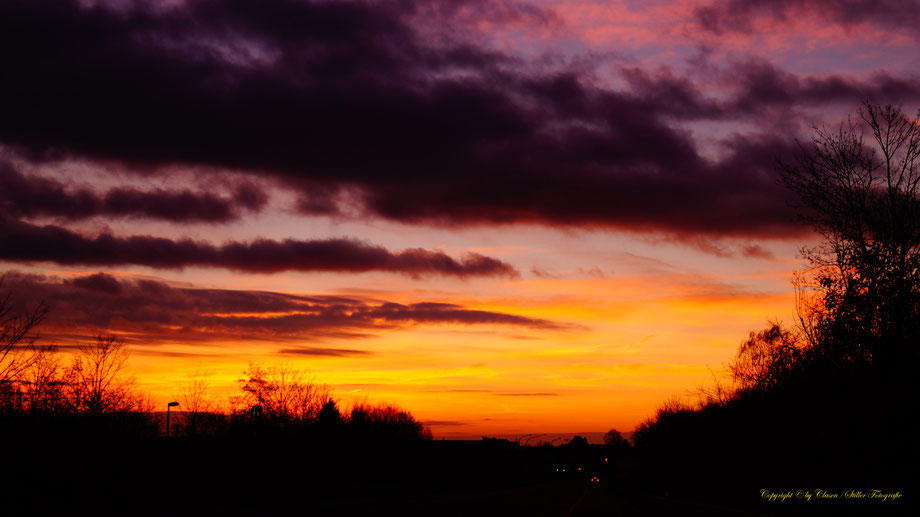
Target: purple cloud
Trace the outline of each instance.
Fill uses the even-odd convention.
[[[542,330],[572,330],[570,325],[510,314],[468,309],[458,305],[435,303],[401,304],[370,299],[330,296],[300,296],[273,292],[173,287],[159,281],[116,278],[103,272],[65,280],[43,276],[10,272],[5,275],[4,289],[16,294],[17,303],[32,304],[42,301],[52,308],[45,323],[49,337],[60,337],[82,332],[88,335],[99,329],[125,332],[141,343],[173,342],[177,340],[204,342],[232,339],[283,342],[282,354],[340,357],[367,355],[373,352],[359,349],[316,347],[316,341],[335,339],[361,339],[373,337],[372,330],[403,328],[426,325],[500,325]]]
[[[501,276],[512,277],[518,274],[512,266],[499,260],[470,252],[457,260],[440,251],[420,249],[409,249],[393,252],[381,247],[346,238],[319,240],[276,240],[260,239],[249,242],[232,241],[219,245],[188,239],[177,240],[143,235],[121,237],[106,233],[88,236],[54,225],[40,225],[0,218],[0,260],[16,262],[52,262],[60,264],[97,266],[140,265],[154,268],[177,269],[188,267],[214,267],[253,273],[272,273],[286,271],[355,273],[373,271],[393,272],[413,276],[442,275],[459,277],[484,276]]]
[[[739,82],[730,99],[709,99],[692,80],[663,70],[624,69],[625,89],[603,86],[586,67],[544,65],[478,43],[471,35],[477,22],[555,24],[553,13],[511,2],[397,2],[264,0],[257,5],[241,0],[205,0],[167,5],[140,1],[117,7],[66,0],[11,0],[0,4],[0,51],[5,73],[0,86],[0,143],[32,161],[75,155],[88,159],[121,162],[148,171],[174,164],[204,165],[278,178],[298,195],[297,209],[306,215],[339,215],[344,203],[370,217],[437,225],[532,223],[725,236],[791,236],[802,231],[791,219],[773,164],[792,149],[792,134],[780,139],[751,134],[725,139],[716,159],[703,151],[683,122],[743,118],[764,109],[871,99],[917,99],[917,80],[881,74],[869,79],[796,77],[756,62],[739,65]],[[133,200],[163,193],[138,193],[106,206],[162,218],[171,211]],[[855,19],[867,2],[840,2],[842,19]],[[736,1],[729,8],[741,13],[756,3]],[[880,11],[898,14],[891,2]]]
[[[122,187],[100,192],[87,188],[69,189],[61,182],[55,179],[26,175],[16,170],[12,164],[0,159],[0,215],[23,217],[49,216],[69,220],[77,220],[95,216],[144,218],[181,222],[226,222],[239,219],[244,211],[259,211],[267,204],[267,195],[252,183],[242,182],[231,188],[228,195],[220,196],[207,192],[156,189],[147,191]]]

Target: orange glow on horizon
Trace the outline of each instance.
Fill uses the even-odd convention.
[[[413,324],[386,329],[366,329],[361,339],[287,337],[255,341],[220,338],[184,341],[179,327],[176,336],[145,341],[144,333],[112,330],[130,340],[132,372],[160,406],[176,398],[183,379],[198,368],[209,371],[212,394],[223,403],[240,389],[238,381],[250,361],[268,364],[283,362],[308,371],[316,382],[330,384],[345,408],[358,401],[391,403],[408,410],[421,422],[428,422],[436,437],[491,435],[531,432],[603,432],[611,428],[627,432],[652,415],[660,403],[710,383],[713,375],[731,358],[747,331],[761,329],[768,318],[792,312],[792,292],[763,293],[728,287],[715,280],[702,282],[697,278],[614,277],[571,279],[527,279],[505,284],[514,288],[502,296],[473,296],[441,290],[438,298],[474,311],[503,313],[552,322],[559,327],[535,328],[490,324],[465,325],[453,323]],[[354,350],[353,354],[304,356],[277,353],[290,343],[322,348]],[[244,317],[270,319],[300,312],[205,313],[216,318]],[[402,303],[418,302],[418,297],[396,291],[385,298]]]

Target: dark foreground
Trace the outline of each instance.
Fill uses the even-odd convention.
[[[343,443],[330,436],[323,440],[300,441],[292,437],[115,439],[87,436],[42,441],[20,436],[18,444],[5,441],[0,488],[0,515],[87,515],[364,516],[574,516],[715,515],[913,515],[910,486],[822,486],[819,479],[806,485],[765,487],[730,474],[720,477],[704,465],[686,469],[679,480],[643,471],[643,458],[630,457],[600,446],[522,447],[501,440],[472,442],[420,441],[372,441]],[[902,494],[895,500],[846,499],[846,489],[873,490]],[[839,494],[839,498],[818,497],[819,489],[825,495]]]

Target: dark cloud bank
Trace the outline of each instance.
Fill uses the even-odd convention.
[[[437,275],[460,277],[483,276],[517,276],[516,270],[507,263],[475,253],[469,253],[457,260],[440,251],[413,249],[393,252],[381,247],[350,239],[300,240],[274,240],[260,239],[249,242],[232,241],[219,245],[187,239],[177,240],[141,235],[121,237],[106,233],[90,237],[53,225],[39,225],[0,218],[0,260],[19,262],[52,262],[68,265],[112,266],[141,265],[154,268],[217,267],[249,273],[274,273],[283,271],[355,273],[373,271],[395,272],[415,277]]]
[[[0,82],[0,140],[9,150],[34,161],[68,156],[116,162],[154,174],[158,166],[177,164],[204,165],[272,176],[298,192],[303,214],[337,214],[344,199],[368,215],[412,223],[455,225],[527,222],[718,236],[788,236],[803,231],[791,223],[784,190],[776,183],[775,162],[795,152],[792,135],[744,134],[724,140],[718,159],[705,157],[681,122],[743,119],[767,110],[834,103],[852,106],[864,99],[918,99],[916,78],[881,75],[867,79],[798,77],[757,62],[739,64],[730,74],[739,78],[728,98],[709,99],[689,80],[664,71],[623,70],[630,86],[621,92],[598,86],[590,71],[562,66],[548,68],[476,43],[475,21],[546,25],[559,21],[551,13],[509,2],[444,1],[420,2],[190,0],[170,6],[152,2],[9,1],[0,4],[0,56],[4,64],[4,80]],[[78,218],[89,212],[164,217],[151,206],[167,205],[183,192],[131,193],[132,199],[164,198],[157,202],[118,203],[124,192],[87,193],[86,207],[71,194],[59,209],[37,198],[31,208],[16,205],[19,214],[38,212]],[[227,220],[260,204],[221,207],[236,197],[198,197],[205,212],[185,215],[190,220]],[[732,2],[727,8],[699,15],[725,26],[731,13],[744,11],[745,2]]]
[[[144,344],[166,341],[204,342],[226,340],[263,340],[285,343],[278,353],[317,356],[348,356],[367,355],[367,351],[298,344],[335,339],[356,339],[370,336],[370,331],[426,325],[454,324],[459,325],[501,325],[526,328],[538,331],[572,329],[565,324],[503,313],[467,309],[459,305],[440,303],[403,304],[352,297],[294,295],[272,292],[174,287],[155,280],[117,278],[104,273],[65,279],[11,272],[6,274],[3,289],[16,294],[16,303],[30,306],[42,301],[51,307],[45,327],[47,332],[89,332],[105,329],[128,333]]]
[[[96,216],[156,219],[177,222],[192,222],[223,223],[240,219],[245,212],[261,210],[267,203],[267,195],[252,183],[242,182],[232,186],[224,197],[210,192],[198,192],[190,190],[170,190],[160,189],[145,191],[134,188],[119,187],[100,192],[88,187],[73,189],[56,179],[21,174],[11,162],[0,160],[0,215],[23,217],[53,217],[65,220],[78,220]]]

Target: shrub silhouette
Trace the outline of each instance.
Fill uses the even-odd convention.
[[[406,440],[411,439],[431,439],[431,433],[408,412],[389,404],[370,405],[364,403],[355,405],[351,410],[348,421],[353,433],[357,435],[368,436],[377,438]]]
[[[767,328],[757,333],[751,332],[749,338],[741,343],[735,358],[728,366],[736,389],[748,391],[768,391],[777,387],[787,381],[793,370],[803,357],[805,345],[797,331],[783,328],[779,323],[771,323]]]

